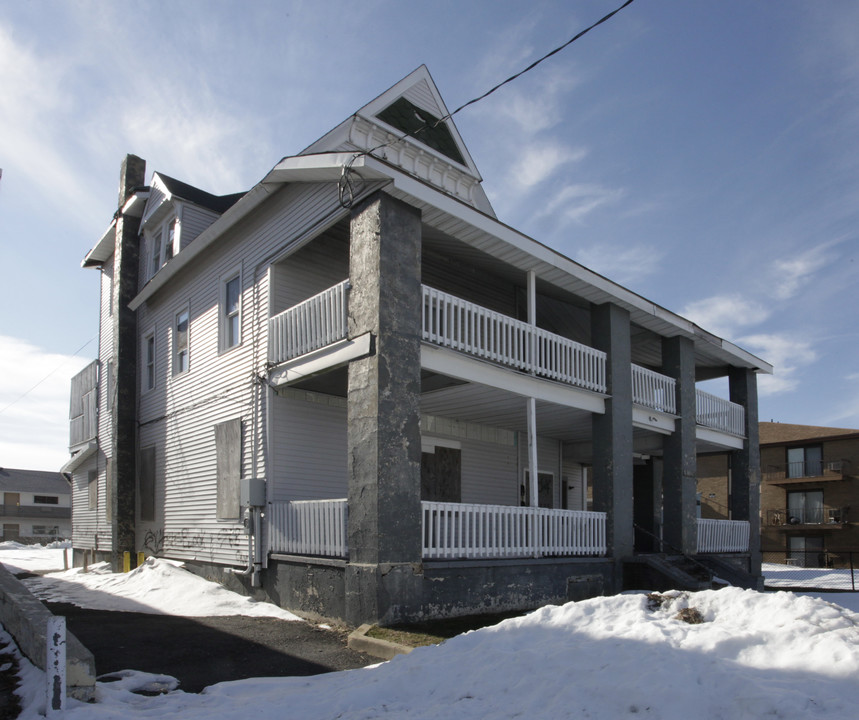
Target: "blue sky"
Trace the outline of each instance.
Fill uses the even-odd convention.
[[[859,4],[846,0],[774,2],[640,0],[567,49],[455,118],[501,220],[773,363],[775,374],[760,381],[760,418],[806,424],[859,428],[859,269],[859,33]],[[218,194],[250,189],[282,156],[295,154],[422,63],[427,65],[451,110],[485,91],[619,5],[621,0],[413,2],[387,0],[282,2],[61,2],[0,0],[0,256],[7,271],[0,313],[0,466],[55,470],[66,459],[68,378],[96,354],[98,276],[79,262],[105,230],[115,209],[119,163],[129,151],[146,159],[148,178],[155,169]]]

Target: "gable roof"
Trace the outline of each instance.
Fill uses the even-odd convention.
[[[169,193],[171,197],[185,200],[209,209],[221,215],[247,193],[242,192],[221,196],[217,196],[195,187],[189,184],[175,179],[157,171],[154,175],[161,179],[165,188]]]
[[[69,481],[61,473],[52,471],[40,471],[6,468],[0,468],[0,490],[10,492],[28,492],[58,494],[69,494],[71,490]]]
[[[759,422],[759,441],[761,445],[773,445],[791,443],[811,440],[820,441],[826,439],[845,439],[851,436],[859,437],[859,430],[772,422]]]

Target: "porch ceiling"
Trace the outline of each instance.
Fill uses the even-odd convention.
[[[527,432],[526,398],[492,387],[471,383],[454,387],[422,393],[421,408],[422,413],[518,431]],[[591,434],[592,412],[563,406],[537,400],[537,429],[539,434],[568,442],[581,442],[589,440]]]

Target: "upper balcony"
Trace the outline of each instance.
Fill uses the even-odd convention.
[[[70,416],[70,434],[69,447],[73,449],[95,438],[97,434],[97,407],[98,361],[96,360],[88,365],[71,379]]]
[[[764,469],[763,477],[769,483],[779,485],[787,485],[813,482],[814,483],[843,480],[850,475],[850,460],[832,460],[828,461],[812,460],[769,465]]]
[[[606,353],[428,286],[422,285],[422,339],[426,342],[531,375],[600,394],[606,394]],[[272,317],[269,322],[269,364],[276,365],[328,348],[346,340],[348,333],[348,301],[349,281],[345,280]],[[670,416],[676,415],[676,391],[674,379],[634,364],[631,368],[633,401],[636,405]],[[703,427],[740,438],[744,436],[744,407],[699,390],[696,394],[696,422]]]

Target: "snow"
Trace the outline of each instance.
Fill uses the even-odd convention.
[[[727,588],[718,591],[626,594],[543,608],[534,612],[368,668],[312,677],[251,679],[214,685],[197,695],[174,690],[169,677],[127,671],[115,682],[98,682],[96,704],[70,703],[64,717],[76,720],[128,720],[169,717],[184,720],[237,720],[251,715],[257,720],[402,717],[424,720],[447,718],[609,718],[636,716],[675,720],[697,717],[739,720],[771,716],[787,720],[813,718],[854,719],[859,702],[859,614],[843,605],[854,605],[856,593],[825,593],[826,600],[812,595]],[[54,573],[38,584],[40,592],[69,593],[79,602],[88,602],[88,591],[158,608],[160,612],[187,610],[191,589],[179,579],[187,571],[159,560],[121,578],[100,569],[83,582],[74,571]],[[25,706],[24,719],[37,718],[41,703],[33,689],[40,673],[23,660],[22,685]],[[685,608],[696,608],[704,622],[689,625],[677,616]],[[14,550],[0,549],[0,562],[25,565]],[[143,686],[167,691],[157,697],[144,697],[132,691]]]

